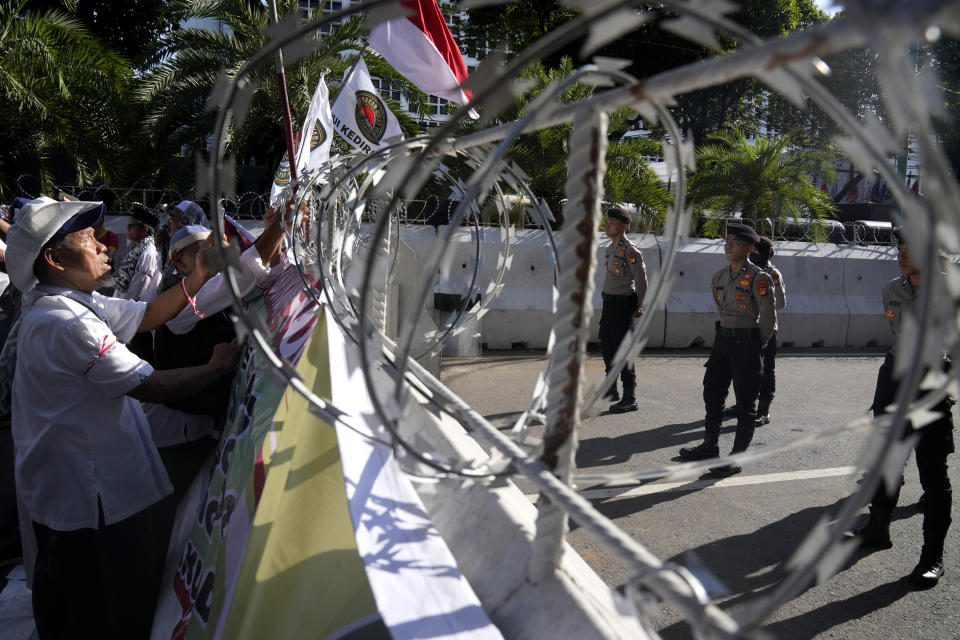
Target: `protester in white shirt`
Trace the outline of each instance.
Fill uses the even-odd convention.
[[[116,262],[120,265],[114,270],[114,278],[116,285],[114,296],[123,299],[148,302],[156,296],[162,273],[161,259],[154,242],[153,233],[159,222],[158,218],[144,206],[137,204],[133,208],[127,224],[127,242],[131,248]],[[137,333],[127,344],[129,350],[147,362],[153,363],[153,332]]]
[[[201,390],[174,401],[150,404],[144,407],[153,438],[174,489],[173,495],[164,499],[160,508],[165,532],[172,529],[179,503],[217,444],[217,436],[225,420],[234,379],[233,374],[223,376]],[[157,330],[154,366],[158,369],[192,366],[208,359],[212,345],[237,336],[229,312],[233,303],[223,274],[218,274],[202,286],[194,301],[194,307],[189,307]],[[233,270],[241,298],[254,294],[257,287],[265,288],[287,266],[279,264],[283,228],[278,219],[268,220],[263,234],[240,256],[239,268]],[[171,238],[170,257],[179,278],[188,277],[197,269],[197,258],[213,239],[210,229],[199,225],[186,225],[179,228]],[[167,277],[161,287],[180,287],[179,281]]]
[[[127,238],[131,248],[124,257],[114,275],[116,282],[116,297],[124,299],[148,302],[156,296],[161,276],[161,262],[159,253],[154,243],[153,234],[160,220],[142,205],[135,205],[127,223]]]
[[[235,343],[218,345],[207,363],[192,368],[156,371],[123,346],[136,332],[151,331],[177,314],[211,276],[204,257],[198,257],[198,267],[180,289],[161,294],[148,303],[101,296],[95,292],[111,276],[105,247],[95,240],[91,226],[102,216],[103,203],[60,202],[38,197],[22,209],[8,235],[7,264],[11,281],[25,295],[23,317],[18,339],[12,402],[18,495],[34,523],[37,547],[32,596],[39,637],[148,637],[166,550],[166,540],[158,540],[153,506],[172,490],[138,401],[160,402],[187,395],[235,367],[239,351]]]
[[[155,365],[159,369],[193,365],[207,356],[208,345],[227,336],[234,336],[233,325],[226,312],[234,304],[224,274],[217,274],[202,287],[195,298],[195,308],[188,307],[157,331]],[[216,431],[221,425],[229,394],[229,380],[224,380],[218,389],[217,382],[201,392],[175,402],[148,406],[146,411],[155,444],[161,448],[197,440]],[[281,246],[284,233],[280,216],[267,215],[265,231],[240,257],[240,267],[234,273],[241,299],[253,293],[256,288],[265,289],[285,268]],[[176,269],[177,277],[189,276],[196,268],[196,258],[201,249],[212,244],[212,231],[200,225],[181,226],[171,239],[170,258]],[[160,286],[165,287],[180,286],[176,279],[169,279]]]

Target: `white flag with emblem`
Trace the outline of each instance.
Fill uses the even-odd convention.
[[[299,176],[309,169],[315,169],[328,161],[333,127],[328,92],[323,76],[321,76],[310,103],[301,132],[296,158],[296,165]],[[288,153],[285,153],[271,185],[270,202],[276,205],[280,192],[290,184],[291,176]]]
[[[299,174],[309,169],[315,170],[329,160],[331,141],[331,135],[333,128],[328,91],[322,74],[314,93],[302,128],[296,164]]]
[[[374,150],[403,139],[399,121],[386,105],[375,89],[364,61],[360,59],[353,71],[345,81],[332,108],[332,120],[334,131],[363,153],[370,153]]]
[[[291,174],[289,160],[289,153],[285,152],[282,158],[271,185],[269,200],[269,204],[277,205],[281,191],[291,183]]]

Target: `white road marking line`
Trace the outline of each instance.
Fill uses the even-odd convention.
[[[710,479],[681,482],[653,484],[634,487],[605,487],[580,491],[580,495],[589,500],[612,498],[621,499],[666,492],[682,492],[780,482],[845,476],[857,473],[856,466],[841,467],[745,476],[739,475],[717,480]],[[540,494],[535,493],[525,496],[532,502],[536,502]]]

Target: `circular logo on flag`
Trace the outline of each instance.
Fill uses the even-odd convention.
[[[386,107],[379,97],[372,93],[364,90],[360,90],[355,93],[356,100],[355,119],[361,134],[371,142],[378,145],[385,132],[387,123]]]
[[[310,145],[310,150],[311,152],[315,150],[327,140],[327,134],[320,121],[317,119],[312,130]]]
[[[289,157],[288,153],[284,153],[284,155],[280,165],[275,175],[274,183],[279,187],[284,187],[290,183],[291,179],[291,175],[289,163]]]

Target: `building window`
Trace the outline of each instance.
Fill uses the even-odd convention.
[[[428,95],[427,100],[427,107],[426,112],[430,115],[441,115],[446,113],[446,106],[448,101],[433,95]]]
[[[377,77],[371,77],[371,81],[379,94],[386,99],[392,100],[398,103],[401,101],[402,93],[400,89],[396,87],[390,82]]]

